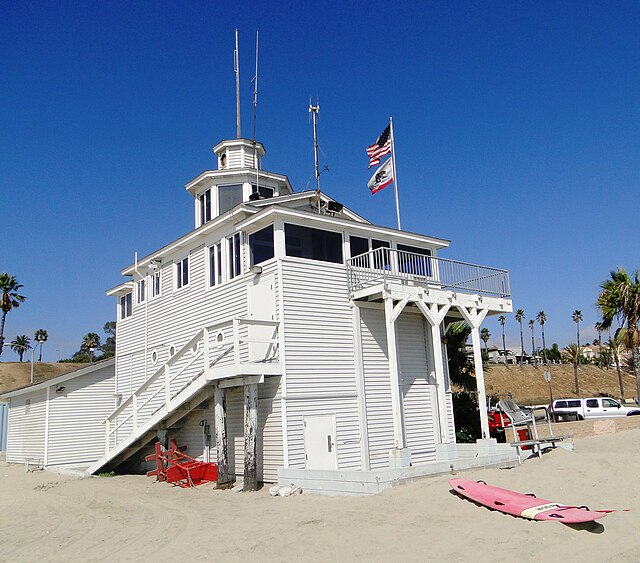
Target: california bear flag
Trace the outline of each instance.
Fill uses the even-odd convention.
[[[369,181],[368,186],[372,194],[374,194],[387,186],[394,181],[393,175],[392,160],[390,157],[382,166],[377,169]]]

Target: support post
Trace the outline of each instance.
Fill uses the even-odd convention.
[[[138,396],[134,393],[132,397],[132,420],[133,430],[134,436],[137,432],[138,424]]]
[[[214,392],[214,421],[216,448],[216,454],[218,469],[218,486],[229,482],[228,452],[227,439],[226,412],[225,389],[220,387],[219,382],[216,382]]]
[[[244,386],[244,471],[244,476],[243,491],[253,491],[257,490],[257,443],[256,438],[258,426],[258,385],[255,383]]]
[[[474,365],[478,394],[478,404],[480,415],[481,430],[483,440],[490,437],[488,421],[487,407],[485,385],[482,360],[479,330],[479,326],[473,326],[471,332],[473,348]]]
[[[441,443],[448,443],[452,442],[449,432],[449,427],[446,408],[446,388],[444,364],[444,360],[442,352],[442,340],[440,324],[430,324],[433,353],[434,370],[436,376],[438,408],[438,421],[439,423]]]
[[[404,431],[404,422],[400,383],[400,378],[399,359],[397,349],[396,328],[395,330],[393,298],[387,296],[384,300],[385,306],[385,320],[387,341],[388,357],[392,405],[394,436],[395,449],[403,449],[405,446]]]

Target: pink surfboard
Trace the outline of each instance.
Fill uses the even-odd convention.
[[[477,482],[461,479],[450,479],[449,483],[453,490],[458,494],[484,506],[515,516],[535,520],[557,521],[569,524],[575,524],[593,521],[605,516],[614,510],[590,510],[586,507],[560,504],[533,496],[485,484],[484,482]]]

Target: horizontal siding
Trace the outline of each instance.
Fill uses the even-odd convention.
[[[12,463],[22,463],[28,458],[38,463],[44,463],[44,446],[46,399],[46,390],[36,392],[11,398],[9,409],[8,434],[6,461]]]
[[[73,464],[88,464],[99,459],[105,452],[105,426],[102,422],[115,407],[115,386],[113,365],[88,374],[66,381],[64,394],[57,395],[51,387],[49,415],[48,465]]]
[[[436,387],[430,380],[428,370],[427,348],[425,334],[424,320],[422,315],[402,313],[396,322],[401,378],[405,431],[407,446],[411,448],[412,463],[417,464],[435,460],[435,447],[436,441],[434,424],[436,415],[434,408],[436,404]]]
[[[302,415],[335,414],[337,427],[338,466],[342,469],[361,469],[360,433],[356,395],[352,314],[347,289],[346,271],[344,266],[307,260],[282,260],[282,275],[287,401],[287,422],[289,467],[305,467]]]
[[[393,417],[385,322],[384,310],[378,309],[361,308],[361,327],[364,380],[370,463],[372,469],[388,467],[389,463],[389,451],[395,446],[393,423]]]

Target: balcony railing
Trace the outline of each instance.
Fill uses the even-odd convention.
[[[416,284],[446,290],[459,291],[503,298],[510,298],[509,272],[504,270],[387,248],[379,248],[347,260],[347,270],[349,289],[351,293],[392,280],[399,281],[404,280]]]

